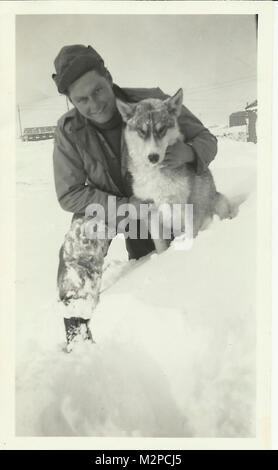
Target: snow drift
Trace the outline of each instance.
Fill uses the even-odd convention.
[[[189,251],[178,251],[173,247],[160,256],[153,255],[135,262],[127,262],[123,239],[117,237],[113,243],[106,260],[101,299],[92,321],[92,330],[96,345],[80,345],[70,354],[63,353],[64,332],[62,320],[57,312],[56,273],[59,247],[72,217],[60,209],[55,196],[52,172],[52,142],[18,143],[17,163],[17,322],[16,433],[21,436],[233,437],[249,437],[255,434],[255,369],[256,177],[256,146],[251,143],[238,142],[220,138],[218,156],[211,166],[218,189],[239,204],[239,213],[235,219],[222,221],[215,219],[209,229],[200,233]]]

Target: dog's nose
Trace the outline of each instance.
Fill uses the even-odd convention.
[[[157,154],[153,153],[148,156],[150,162],[154,164],[155,163],[157,163],[159,159],[159,155]]]

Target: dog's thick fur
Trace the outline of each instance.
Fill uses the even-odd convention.
[[[128,152],[128,166],[133,179],[133,190],[136,197],[142,200],[153,200],[156,207],[164,203],[173,204],[193,204],[193,236],[197,235],[199,231],[207,226],[215,213],[222,219],[232,217],[231,205],[225,196],[217,192],[212,174],[208,168],[202,175],[197,175],[191,165],[186,164],[177,170],[171,169],[163,164],[167,147],[177,142],[184,139],[180,132],[178,124],[178,117],[182,108],[183,93],[181,89],[173,96],[163,101],[156,99],[146,99],[136,104],[125,103],[117,99],[117,106],[126,124],[125,131],[125,136]],[[158,244],[154,239],[156,247],[159,252],[163,250],[169,245],[161,240]]]

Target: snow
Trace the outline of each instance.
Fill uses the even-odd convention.
[[[52,141],[17,143],[17,325],[16,434],[22,436],[230,437],[249,437],[255,435],[255,355],[256,327],[255,317],[256,229],[256,147],[253,143],[239,142],[224,137],[219,139],[219,152],[211,166],[218,188],[240,206],[237,218],[226,221],[214,220],[212,225],[195,240],[191,250],[179,251],[171,248],[160,256],[155,255],[128,263],[123,241],[119,236],[114,240],[106,260],[101,298],[91,323],[95,345],[79,344],[70,355],[63,352],[64,330],[57,300],[56,277],[59,248],[70,223],[71,214],[62,211],[56,200],[52,170]]]
[[[63,114],[67,112],[68,108],[72,107],[70,101],[66,102],[64,95],[59,95],[55,97],[49,97],[49,96],[26,103],[20,103],[19,108],[22,130],[29,127],[40,127],[51,126],[55,125],[59,117]],[[18,133],[19,131],[19,117],[17,114],[17,119]]]
[[[233,126],[231,127],[227,125],[219,125],[211,126],[210,129],[213,134],[218,138],[219,137],[225,137],[238,141],[247,141],[247,125],[245,124],[246,125]]]

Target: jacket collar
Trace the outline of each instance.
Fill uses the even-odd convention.
[[[100,161],[107,171],[109,169],[105,158],[103,158],[103,148],[102,146],[106,147],[107,145],[101,133],[98,129],[91,124],[87,119],[80,114],[75,107],[75,114],[72,121],[72,128],[74,137],[77,142],[81,143],[84,149],[90,149],[95,159]],[[127,157],[128,159],[126,143],[125,145],[124,133],[122,131],[121,142],[122,156],[121,160],[122,174],[126,176],[127,170]],[[116,85],[113,86],[115,95],[121,99],[127,101],[129,98],[121,88]],[[109,152],[113,151],[108,148],[107,146],[106,151]],[[125,126],[124,122],[122,128],[123,130]],[[92,138],[93,135],[97,138]]]
[[[97,160],[98,160],[108,169],[105,159],[102,158],[102,150],[100,147],[100,143],[103,139],[101,133],[79,113],[75,107],[75,114],[72,122],[72,126],[78,142],[82,143],[85,149],[89,149],[89,147]],[[113,89],[115,96],[125,102],[131,102],[135,103],[145,98],[152,97],[157,97],[161,98],[162,91],[159,89],[128,88],[122,89],[118,85],[114,84]],[[121,142],[122,154],[121,164],[122,170],[122,174],[125,175],[128,171],[128,155],[127,148],[124,137],[124,132],[122,132]],[[99,137],[95,139],[90,139],[90,145],[88,141],[90,135],[94,134]],[[87,132],[89,126],[91,132]],[[125,126],[123,122],[123,130]]]

